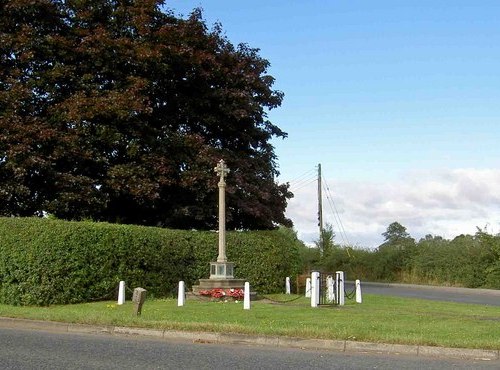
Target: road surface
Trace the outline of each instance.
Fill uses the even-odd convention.
[[[254,346],[208,344],[135,337],[121,337],[106,335],[75,334],[17,329],[8,329],[0,328],[0,365],[2,369],[227,369],[375,369],[498,369],[499,361],[475,361],[413,357],[407,356],[313,351],[296,349],[279,349]]]
[[[361,282],[362,293],[416,298],[443,301],[447,301],[463,303],[469,303],[500,306],[500,290],[475,289],[448,287],[440,287],[404,284],[394,284]],[[347,292],[351,292],[354,288],[354,282],[347,281],[345,288]]]

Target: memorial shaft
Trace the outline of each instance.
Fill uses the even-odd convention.
[[[226,231],[225,226],[225,183],[222,177],[218,184],[219,188],[219,245],[218,243],[219,250],[218,255],[217,262],[226,262],[226,255],[225,248],[226,244],[225,235]]]
[[[225,213],[225,186],[226,188],[225,178],[229,172],[229,170],[222,158],[218,163],[214,170],[221,177],[218,184],[219,190],[219,248],[217,262],[227,262],[226,253],[226,236]]]

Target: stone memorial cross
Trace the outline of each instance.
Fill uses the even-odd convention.
[[[219,248],[217,262],[227,262],[225,247],[226,249],[226,236],[225,213],[225,178],[230,171],[222,158],[218,163],[214,170],[220,177],[218,185],[219,189],[219,242],[218,246]]]
[[[218,161],[214,170],[219,178],[218,186],[219,190],[219,225],[218,248],[218,256],[216,262],[210,262],[210,274],[209,279],[199,279],[199,285],[193,287],[193,292],[198,293],[202,291],[207,291],[215,289],[221,289],[225,290],[234,289],[244,289],[245,279],[234,279],[234,263],[227,260],[226,253],[226,217],[225,190],[226,184],[225,179],[229,172],[229,169],[223,159]]]

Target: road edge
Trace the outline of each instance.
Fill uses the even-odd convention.
[[[242,334],[201,332],[194,332],[114,326],[103,326],[23,319],[4,317],[0,317],[0,327],[30,330],[37,330],[53,332],[62,332],[80,334],[106,334],[120,336],[133,336],[146,337],[158,339],[188,341],[194,343],[232,344],[249,345],[284,348],[295,348],[307,350],[323,350],[350,353],[372,353],[402,355],[410,355],[420,357],[449,358],[467,360],[500,361],[500,350],[437,347],[418,345],[409,345],[363,342],[344,340],[309,339],[290,337],[268,336],[261,336]]]

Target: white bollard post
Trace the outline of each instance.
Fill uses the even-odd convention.
[[[306,278],[306,284],[305,293],[305,297],[307,298],[311,297],[311,278]]]
[[[244,305],[243,305],[245,310],[250,310],[251,303],[250,302],[250,286],[249,282],[245,282],[244,289]]]
[[[291,294],[290,289],[290,277],[286,277],[286,294],[289,295]]]
[[[362,299],[361,286],[360,280],[356,280],[355,282],[356,288],[356,302],[358,303],[362,303]]]
[[[184,281],[179,281],[178,292],[178,307],[180,307],[184,306],[185,300],[185,286]]]
[[[336,273],[337,293],[338,301],[337,299],[337,304],[341,306],[345,305],[345,297],[344,276],[344,272],[342,271],[337,271]]]
[[[319,297],[320,289],[319,285],[320,273],[315,271],[311,273],[311,307],[317,307],[319,303]]]
[[[119,305],[123,305],[125,301],[125,283],[124,281],[120,281],[119,283],[119,287],[117,304]]]
[[[335,300],[337,304],[339,304],[340,296],[340,273],[338,272],[336,272],[335,277]]]
[[[335,300],[334,281],[333,277],[330,275],[328,275],[326,280],[327,288],[327,298],[328,302],[333,303]]]

